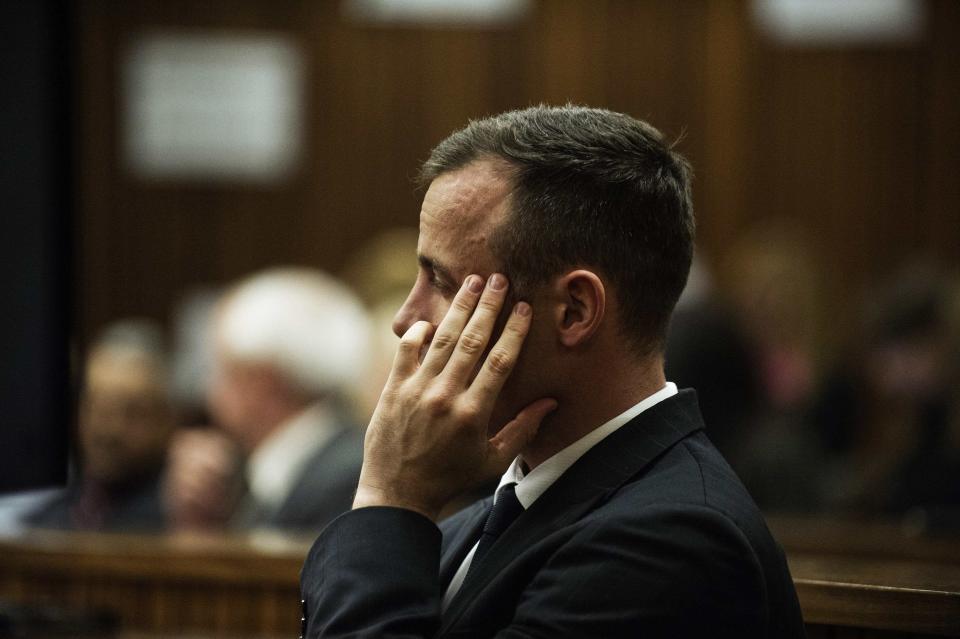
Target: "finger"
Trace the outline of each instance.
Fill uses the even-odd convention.
[[[507,279],[503,275],[494,274],[489,279],[472,315],[463,330],[443,372],[452,384],[465,385],[485,350],[494,329],[508,289]]]
[[[415,372],[419,366],[419,358],[421,350],[433,331],[433,325],[425,321],[418,321],[409,328],[400,339],[391,374],[391,379],[395,376],[407,377]]]
[[[434,335],[429,349],[421,367],[424,373],[430,375],[436,375],[444,368],[476,306],[484,287],[484,280],[480,276],[471,275],[466,278]]]
[[[506,380],[512,371],[530,327],[532,312],[530,305],[525,302],[519,302],[510,315],[499,339],[489,352],[469,391],[480,405],[492,405]]]
[[[488,459],[491,472],[500,469],[501,474],[513,459],[532,441],[539,429],[541,423],[546,416],[557,408],[558,404],[554,399],[546,398],[537,401],[524,408],[513,420],[506,425],[493,437],[489,439],[490,451]]]

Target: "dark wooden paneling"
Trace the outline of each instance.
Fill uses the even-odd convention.
[[[795,221],[815,239],[818,261],[833,277],[828,302],[855,299],[856,291],[906,257],[923,251],[957,263],[960,244],[960,81],[957,70],[960,8],[948,0],[931,2],[928,31],[917,45],[789,48],[765,39],[751,25],[748,3],[702,0],[680,3],[647,0],[541,1],[523,23],[499,28],[445,30],[360,24],[343,18],[338,3],[298,0],[216,3],[193,0],[87,0],[78,11],[79,235],[80,259],[78,281],[82,338],[112,318],[133,313],[164,318],[177,294],[194,283],[225,281],[271,263],[306,263],[337,271],[354,246],[379,230],[399,224],[415,225],[419,199],[409,179],[434,143],[471,118],[537,102],[577,102],[610,107],[649,119],[671,137],[685,134],[679,146],[695,163],[701,246],[715,264],[721,264],[730,246],[750,224],[775,215]],[[166,28],[267,30],[287,33],[304,49],[307,66],[305,157],[301,169],[289,180],[273,187],[184,183],[147,184],[127,174],[120,163],[120,62],[124,46],[144,30]]]
[[[960,252],[960,181],[957,176],[960,172],[960,67],[960,4],[946,0],[939,0],[935,6],[934,18],[931,22],[929,44],[925,49],[923,62],[925,71],[922,90],[923,118],[917,160],[922,172],[922,208],[927,234],[923,239],[925,245],[937,251],[940,257],[956,261]]]

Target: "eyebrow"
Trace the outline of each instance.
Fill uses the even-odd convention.
[[[431,270],[442,278],[448,280],[452,283],[458,283],[457,278],[453,276],[452,271],[447,267],[433,259],[430,258],[423,255],[418,255],[418,261],[421,267]]]

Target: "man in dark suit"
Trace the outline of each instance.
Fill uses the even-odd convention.
[[[449,637],[803,637],[799,606],[784,557],[747,492],[705,435],[695,396],[665,381],[662,354],[670,314],[684,285],[692,256],[693,225],[688,166],[649,125],[608,110],[535,107],[474,122],[436,147],[421,171],[427,190],[420,215],[419,276],[394,325],[401,338],[394,367],[366,434],[364,462],[353,509],[325,528],[306,559],[302,577],[306,636]],[[452,496],[505,467],[497,493],[436,526],[439,511]]]
[[[86,358],[78,415],[77,445],[79,470],[66,488],[24,518],[24,525],[49,528],[106,531],[130,531],[157,532],[167,527],[159,489],[167,449],[175,424],[169,389],[169,374],[161,329],[149,321],[129,319],[114,323],[107,327],[92,346]]]

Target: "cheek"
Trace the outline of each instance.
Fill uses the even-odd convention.
[[[225,424],[232,424],[243,411],[242,401],[242,393],[237,392],[236,385],[222,378],[211,385],[208,399],[210,408],[216,421]]]
[[[443,318],[450,304],[435,288],[421,278],[418,278],[417,282],[394,317],[392,324],[392,330],[397,337],[401,337],[416,321],[426,321],[436,326]]]
[[[77,435],[78,443],[85,459],[88,463],[91,458],[96,458],[100,453],[101,446],[99,444],[98,434],[96,430],[88,425],[81,425]]]
[[[439,324],[445,316],[451,305],[452,297],[449,299],[437,289],[433,286],[428,285],[421,287],[417,297],[418,301],[419,315],[418,319],[425,320],[435,325]]]
[[[451,300],[445,298],[439,295],[437,295],[433,305],[431,317],[427,320],[436,326],[444,319],[451,306]]]
[[[556,352],[555,335],[550,330],[549,322],[544,321],[539,323],[534,321],[522,348],[510,377],[506,380],[495,407],[491,426],[498,429],[528,405],[542,398],[556,396],[556,390],[552,381],[559,373],[559,361],[552,355]]]

